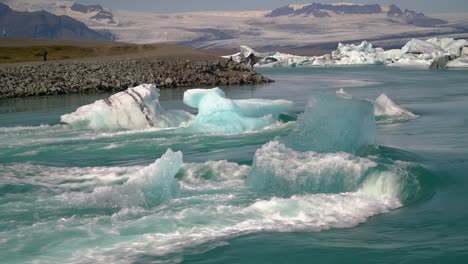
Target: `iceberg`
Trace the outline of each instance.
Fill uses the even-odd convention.
[[[464,56],[466,57],[460,57],[454,60],[448,62],[446,67],[449,68],[468,68],[468,56]]]
[[[278,120],[278,115],[283,112],[288,111],[293,107],[293,102],[285,100],[273,100],[253,99],[233,100],[226,98],[225,93],[219,88],[211,89],[192,89],[188,90],[184,93],[183,102],[187,105],[198,109],[198,113],[195,118],[188,123],[188,130],[199,132],[222,133],[238,133],[257,130],[272,124]]]
[[[346,99],[352,99],[352,95],[348,93],[345,91],[343,90],[345,89],[340,88],[339,90],[335,92],[335,95],[338,97]]]
[[[440,47],[444,50],[444,52],[449,54],[453,57],[458,57],[463,56],[462,52],[464,47],[468,45],[468,41],[464,39],[460,39],[456,40],[453,38],[440,38],[442,39],[436,38],[432,38],[427,40],[427,42],[432,43]]]
[[[441,55],[446,52],[438,45],[428,41],[425,41],[413,38],[408,42],[401,48],[401,55],[403,56],[406,54],[431,54],[435,53],[436,54]]]
[[[188,121],[194,117],[186,111],[173,110],[167,111],[159,104],[159,90],[154,84],[144,84],[115,94],[106,99],[102,99],[90,104],[79,107],[75,112],[61,116],[61,122],[65,123],[73,128],[88,129],[142,129],[154,127],[158,128],[177,127],[182,123]]]
[[[180,190],[180,186],[175,177],[183,164],[183,155],[181,151],[174,152],[169,148],[164,155],[148,166],[139,170],[126,181],[123,185],[99,187],[95,189],[92,194],[83,200],[88,204],[98,204],[107,207],[133,207],[137,206],[141,207],[150,208],[161,204],[177,196]]]
[[[420,117],[414,114],[407,110],[397,105],[397,104],[384,94],[382,94],[374,101],[374,115],[378,121],[390,122],[392,123],[396,121],[406,121]]]
[[[468,57],[468,41],[464,39],[442,38],[432,38],[427,40],[413,39],[409,41],[400,49],[394,49],[385,51],[383,48],[374,48],[370,42],[364,41],[358,45],[352,44],[345,44],[339,43],[337,49],[330,54],[326,54],[322,56],[300,56],[277,52],[268,52],[260,53],[249,47],[245,46],[241,46],[241,52],[228,56],[223,57],[230,58],[238,62],[246,61],[244,60],[252,54],[258,58],[258,62],[253,66],[258,67],[290,67],[313,66],[364,65],[378,65],[380,64],[392,66],[415,67],[421,67],[437,69],[442,69],[446,67],[465,67],[465,59],[461,59],[457,62],[451,63],[452,60]]]
[[[303,114],[297,119],[295,128],[292,132],[280,140],[286,146],[295,150],[304,151],[313,151],[323,153],[337,152],[342,151],[350,153],[356,153],[368,146],[374,145],[376,129],[373,106],[370,102],[364,100],[337,98],[339,97],[328,95],[316,95],[310,98]]]
[[[381,48],[376,48],[374,49],[372,44],[364,40],[361,44],[357,45],[352,44],[346,45],[339,43],[337,50],[333,51],[331,56],[337,65],[364,65],[381,64],[383,63],[379,58],[378,54],[384,50]]]

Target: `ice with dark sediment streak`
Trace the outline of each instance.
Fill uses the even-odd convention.
[[[219,88],[211,89],[193,89],[187,90],[184,94],[184,103],[190,106],[198,109],[198,113],[194,119],[189,122],[188,129],[194,132],[225,133],[238,133],[257,130],[272,124],[278,120],[278,115],[283,112],[289,111],[293,106],[292,101],[282,100],[248,99],[234,100],[226,98],[225,93]]]
[[[272,124],[278,120],[278,115],[291,109],[293,105],[292,101],[282,100],[275,100],[253,99],[232,100],[227,98],[222,90],[218,88],[208,89],[190,89],[185,92],[183,101],[187,105],[198,109],[198,114],[195,116],[187,112],[179,110],[166,110],[158,103],[159,91],[154,85],[144,84],[137,87],[131,88],[113,95],[107,99],[99,100],[91,104],[80,107],[73,113],[61,116],[61,121],[71,127],[81,129],[111,129],[123,129],[170,128],[183,127],[188,133],[239,133],[261,129]]]
[[[98,100],[91,104],[79,107],[75,112],[61,116],[61,122],[65,123],[74,128],[85,129],[142,129],[154,127],[158,128],[177,127],[182,123],[190,120],[193,116],[188,112],[177,110],[172,110],[166,111],[159,103],[159,90],[155,85],[149,84],[144,84],[115,94],[106,99]]]
[[[381,94],[374,102],[374,114],[377,120],[380,121],[391,122],[406,121],[418,118],[419,116],[414,114],[398,105],[388,97],[384,94]]]
[[[309,100],[304,112],[297,120],[295,130],[281,140],[289,147],[299,151],[334,152],[342,151],[350,153],[355,153],[366,147],[375,143],[375,119],[373,113],[373,107],[370,102],[363,100],[339,98],[331,95],[314,95]]]

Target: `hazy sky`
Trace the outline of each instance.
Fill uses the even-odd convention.
[[[89,3],[97,3],[106,7],[139,11],[165,13],[172,12],[203,11],[232,10],[266,10],[290,4],[298,3],[312,3],[314,0],[310,1],[298,0],[78,0],[78,2]],[[366,0],[315,0],[317,2],[324,3],[343,2],[364,3],[395,4],[403,9],[406,8],[421,12],[430,13],[461,12],[468,12],[468,0]]]

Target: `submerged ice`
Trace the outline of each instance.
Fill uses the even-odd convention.
[[[326,54],[322,56],[299,56],[278,52],[267,52],[261,53],[245,46],[241,46],[241,52],[228,56],[223,56],[239,62],[243,61],[251,55],[257,56],[258,62],[254,65],[257,67],[285,67],[308,66],[358,65],[368,65],[379,64],[399,66],[403,66],[430,67],[436,69],[449,67],[468,67],[468,41],[464,39],[442,38],[433,38],[426,40],[412,39],[408,42],[400,49],[394,49],[385,51],[383,48],[374,48],[371,43],[364,41],[358,45],[352,44],[345,44],[339,43],[337,49],[330,54]]]
[[[366,100],[346,99],[328,95],[314,95],[309,100],[304,112],[297,120],[295,129],[288,135],[281,140],[288,146],[297,150],[312,150],[318,152],[335,152],[342,151],[351,153],[355,153],[366,147],[375,143],[375,121],[372,104]]]
[[[348,95],[346,99],[333,96],[319,95],[311,98],[302,116],[298,117],[296,128],[289,134],[278,138],[265,144],[257,150],[254,156],[252,167],[247,177],[247,185],[254,190],[284,197],[289,197],[293,195],[318,194],[322,195],[326,193],[335,194],[351,193],[382,199],[391,204],[390,208],[395,209],[418,194],[420,190],[418,176],[408,171],[409,163],[388,161],[384,163],[373,157],[360,157],[364,152],[377,150],[378,148],[367,149],[367,147],[375,144],[375,126],[374,109],[370,101],[351,99]],[[376,102],[386,104],[384,112],[392,114],[409,114],[395,105],[390,104],[391,100],[383,94]]]

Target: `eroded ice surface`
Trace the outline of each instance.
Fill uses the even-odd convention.
[[[229,133],[238,133],[256,130],[272,124],[277,121],[277,117],[280,113],[288,111],[292,108],[293,104],[291,101],[283,100],[273,100],[253,99],[233,100],[226,98],[224,92],[217,87],[212,89],[195,89],[187,90],[184,94],[184,103],[190,106],[198,109],[198,113],[194,119],[189,122],[188,129],[198,132]]]
[[[115,94],[106,99],[98,100],[91,104],[79,107],[75,112],[61,116],[61,122],[65,123],[74,128],[89,129],[143,129],[153,127],[159,128],[176,127],[182,123],[190,120],[193,116],[185,111],[173,110],[166,111],[159,103],[159,90],[155,85],[149,84],[144,84]]]

